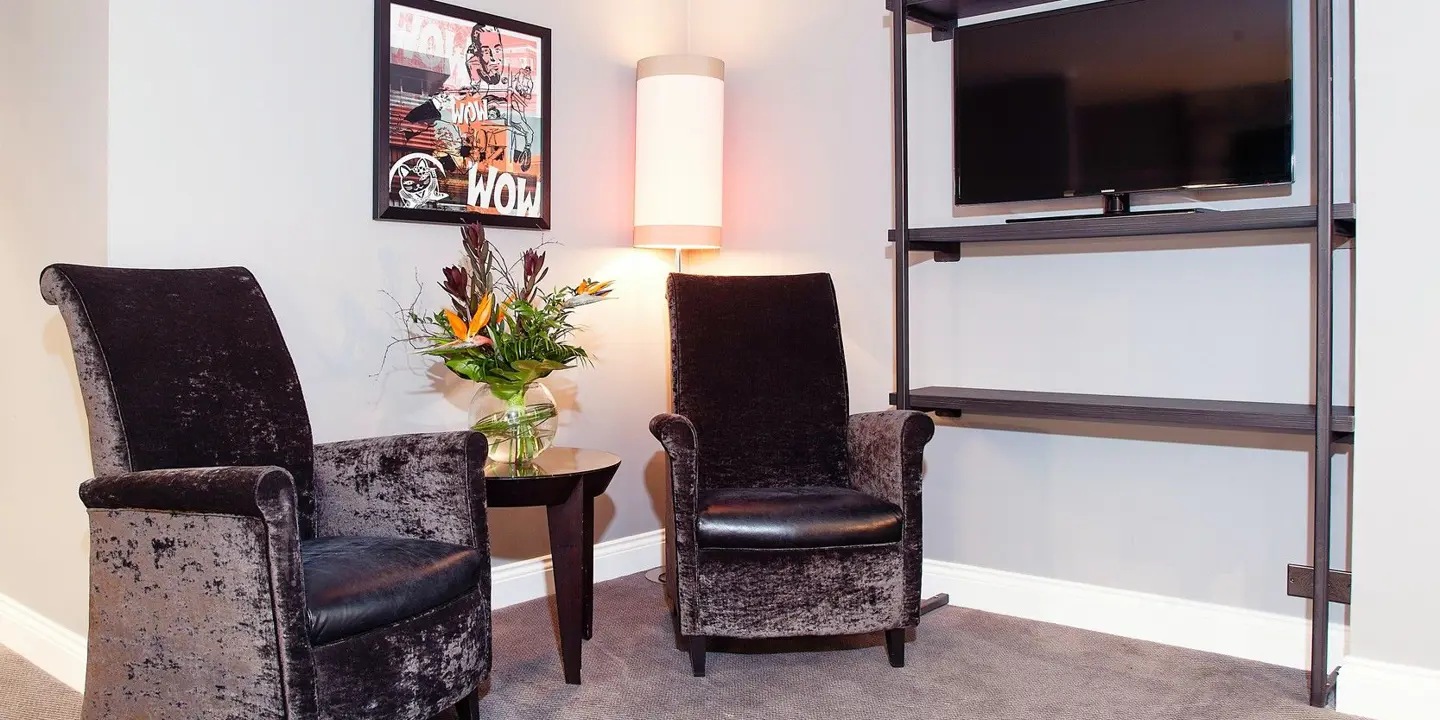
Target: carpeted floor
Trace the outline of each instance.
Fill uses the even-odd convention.
[[[81,696],[62,683],[43,672],[3,646],[0,646],[0,720],[74,720],[80,717]]]
[[[1303,672],[969,610],[948,607],[925,617],[907,651],[907,668],[890,669],[880,636],[842,640],[731,645],[710,654],[708,678],[691,678],[687,654],[676,649],[659,587],[638,575],[602,584],[597,588],[595,638],[585,644],[583,686],[567,686],[562,681],[550,603],[538,600],[498,611],[495,618],[495,664],[490,692],[482,702],[482,717],[498,720],[760,719],[789,718],[851,720],[944,718],[948,720],[1339,720],[1347,716],[1307,707]],[[78,716],[78,695],[0,649],[0,718],[7,720],[75,720]]]

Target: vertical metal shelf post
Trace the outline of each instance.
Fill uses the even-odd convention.
[[[895,258],[895,408],[905,410],[910,409],[909,354],[908,207],[907,44],[907,0],[893,0],[893,107],[895,223],[896,233],[894,248]],[[922,616],[949,605],[949,594],[942,593],[920,601],[919,612]]]
[[[895,408],[910,409],[909,352],[909,293],[908,270],[909,241],[908,224],[908,203],[907,46],[907,0],[893,0],[892,23],[892,38],[894,170],[894,213],[895,235],[894,251],[895,333]]]
[[[1328,706],[1331,687],[1328,657],[1330,549],[1333,442],[1332,422],[1333,390],[1333,294],[1334,184],[1333,159],[1334,124],[1333,91],[1333,0],[1312,0],[1312,96],[1314,104],[1314,191],[1317,213],[1314,277],[1314,389],[1316,408],[1315,450],[1312,483],[1312,564],[1314,568],[1312,595],[1311,657],[1309,683],[1309,702],[1314,707]]]

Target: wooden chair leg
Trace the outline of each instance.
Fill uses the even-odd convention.
[[[480,696],[478,687],[456,704],[455,709],[458,720],[480,720],[479,705]]]
[[[895,668],[903,668],[905,664],[905,628],[887,630],[885,634],[886,648],[891,666]]]
[[[706,672],[705,668],[706,662],[706,636],[691,636],[689,639],[689,653],[694,677],[705,677]]]

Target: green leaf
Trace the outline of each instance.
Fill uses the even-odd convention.
[[[446,367],[460,377],[476,382],[482,382],[483,373],[474,360],[468,359],[453,359],[445,362]]]

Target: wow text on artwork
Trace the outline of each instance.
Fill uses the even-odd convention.
[[[517,215],[527,217],[540,217],[540,197],[541,189],[537,186],[527,193],[527,179],[522,177],[518,178],[509,172],[502,173],[494,166],[488,167],[488,173],[483,182],[478,179],[478,166],[471,166],[469,173],[469,186],[467,204],[483,210],[492,208],[501,215]]]

